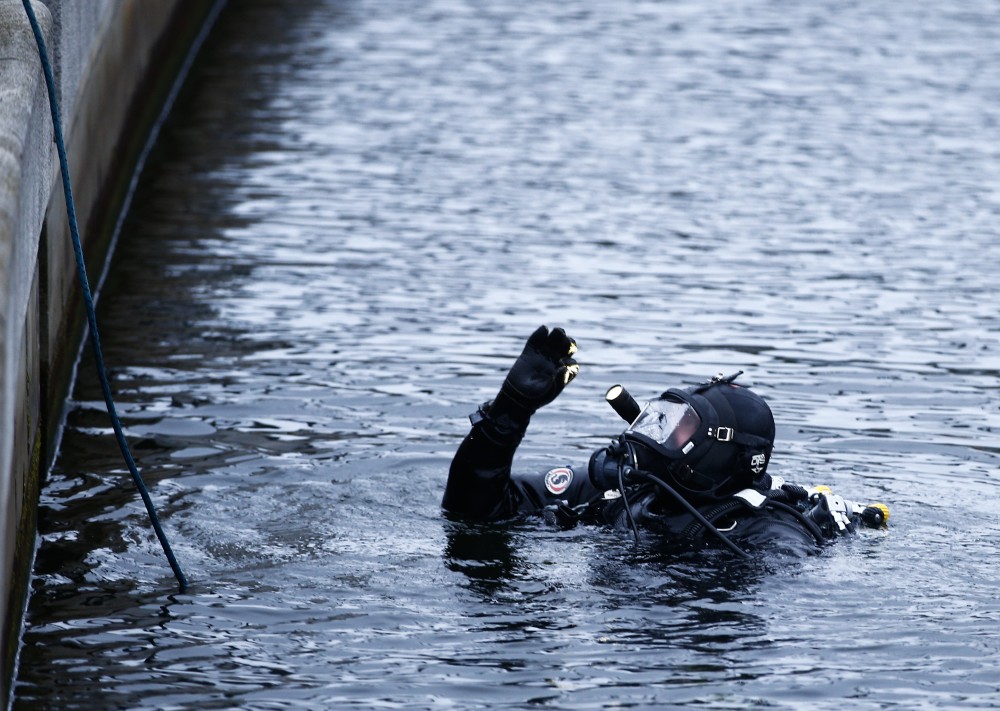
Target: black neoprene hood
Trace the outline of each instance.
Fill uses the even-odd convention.
[[[773,446],[775,431],[773,414],[765,401],[750,389],[730,382],[714,382],[687,390],[670,389],[663,396],[676,397],[691,404],[702,420],[702,425],[692,438],[693,447],[683,456],[682,461],[700,474],[720,481],[735,476],[734,486],[751,486],[766,470]]]

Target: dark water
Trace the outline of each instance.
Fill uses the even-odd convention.
[[[89,360],[82,362],[60,457],[43,495],[40,546],[13,708],[665,708],[1000,708],[998,405],[997,273],[1000,266],[1000,23],[995,2],[577,2],[236,1],[224,14],[141,186],[101,302],[105,347],[130,438],[192,588],[179,595],[110,436]],[[892,530],[844,542],[815,558],[746,565],[720,554],[691,561],[597,528],[557,531],[536,523],[479,527],[448,521],[438,509],[447,466],[475,405],[493,394],[524,337],[540,323],[563,324],[581,343],[582,376],[536,419],[516,462],[521,470],[581,462],[621,427],[601,396],[608,385],[622,381],[639,397],[737,368],[773,405],[779,425],[775,473],[892,506]]]

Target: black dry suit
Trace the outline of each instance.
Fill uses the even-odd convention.
[[[480,520],[500,520],[523,514],[540,514],[557,525],[568,527],[578,522],[606,524],[638,531],[639,527],[658,533],[681,545],[722,545],[743,556],[746,550],[773,546],[796,552],[811,552],[830,540],[861,525],[883,526],[889,511],[881,505],[863,506],[841,498],[824,487],[808,490],[767,474],[775,433],[773,416],[765,401],[750,390],[732,382],[736,376],[716,377],[704,385],[684,390],[670,389],[641,409],[618,385],[609,392],[608,400],[630,425],[612,445],[593,454],[586,470],[566,465],[542,473],[511,475],[513,456],[526,430],[529,418],[496,411],[489,403],[472,416],[473,428],[460,446],[452,463],[442,506],[450,512]]]

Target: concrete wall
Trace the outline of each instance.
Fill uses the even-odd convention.
[[[0,702],[6,706],[34,551],[38,489],[53,456],[61,410],[82,331],[83,316],[52,131],[47,95],[36,46],[21,0],[0,0],[0,620],[3,624],[0,648]],[[224,0],[32,0],[54,66],[77,210],[91,284],[95,284],[106,259],[113,226],[143,146],[182,63],[202,30],[216,15]]]

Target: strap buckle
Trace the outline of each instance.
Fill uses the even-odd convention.
[[[714,429],[710,428],[707,435],[714,438],[721,442],[727,442],[732,441],[734,435],[734,431],[732,427],[721,426]]]
[[[474,426],[478,424],[486,418],[492,401],[485,401],[473,414],[472,412],[469,416],[470,423]]]

